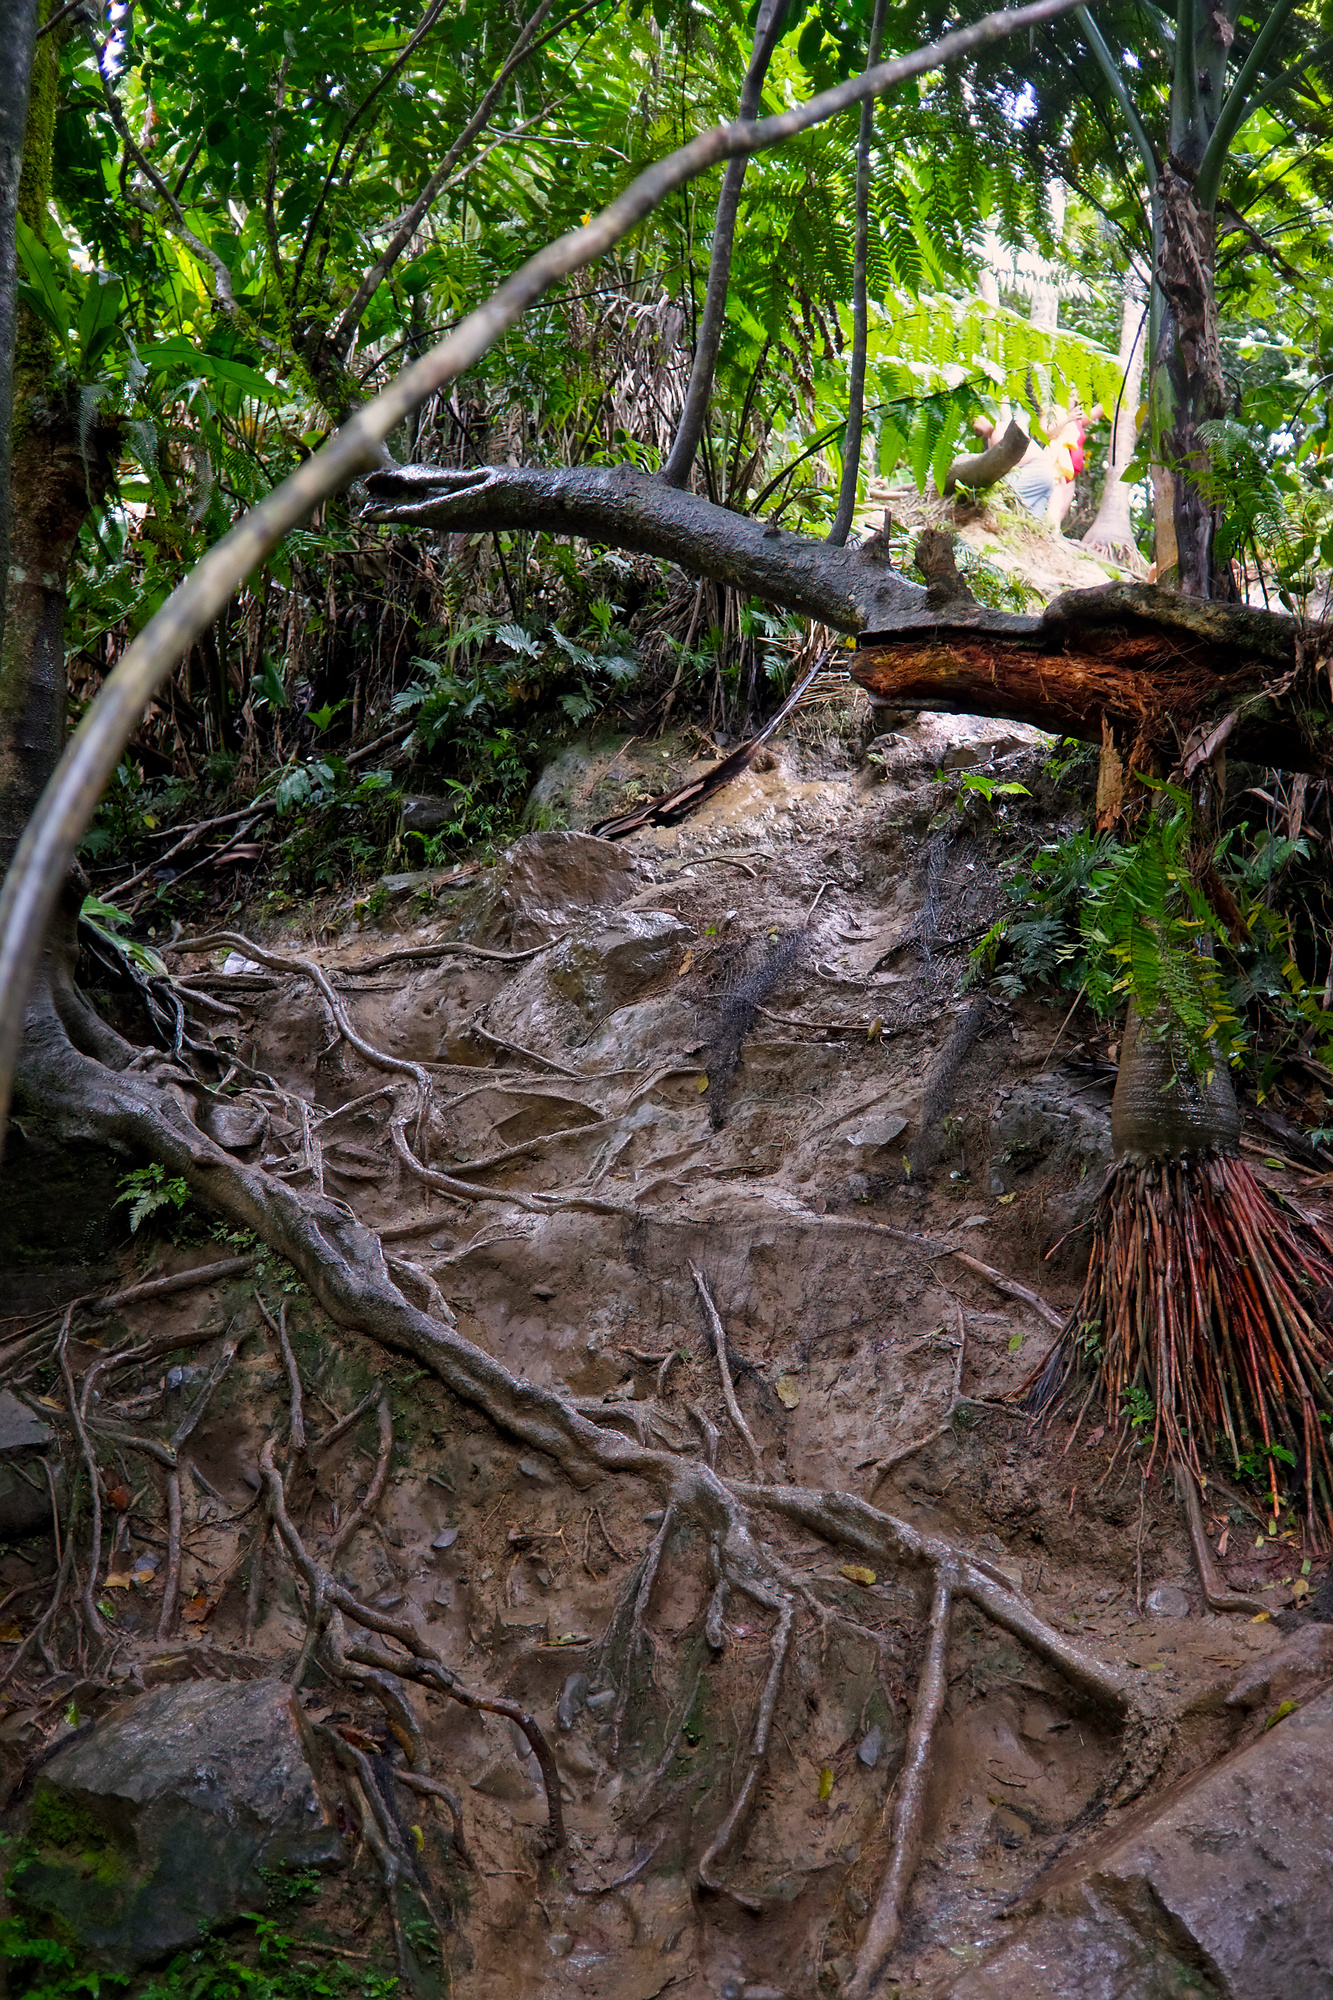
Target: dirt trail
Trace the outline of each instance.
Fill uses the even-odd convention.
[[[364,1043],[429,1071],[431,1108],[394,1143],[394,1079],[354,1050],[310,981],[245,968],[233,947],[175,968],[237,1013],[207,1017],[210,1031],[274,1085],[218,1114],[244,1157],[336,1198],[383,1235],[399,1281],[442,1299],[476,1347],[646,1447],[705,1458],[733,1481],[844,1491],[963,1546],[1059,1633],[1127,1677],[1141,1722],[1125,1733],[1038,1653],[967,1602],[954,1609],[919,1858],[884,1992],[928,1992],[1004,1935],[1003,1912],[1045,1866],[1105,1833],[1256,1724],[1220,1707],[1220,1692],[1280,1637],[1273,1624],[1206,1615],[1172,1494],[1088,1425],[1036,1431],[1004,1400],[1051,1337],[1041,1317],[958,1261],[960,1249],[1066,1308],[1082,1277],[1079,1232],[1110,1158],[1107,1042],[1073,1029],[1049,1061],[1061,1014],[958,992],[969,950],[998,912],[997,859],[1071,811],[1024,731],[922,718],[861,762],[818,720],[679,831],[642,833],[615,849],[579,833],[531,835],[478,879],[375,930],[271,948],[316,957]],[[361,1601],[413,1622],[464,1681],[518,1698],[549,1731],[566,1788],[568,1851],[553,1873],[533,1857],[547,1805],[535,1760],[511,1724],[411,1692],[435,1772],[459,1789],[477,1872],[456,1888],[453,1990],[465,1997],[829,1996],[847,1988],[879,1889],[930,1609],[929,1572],[863,1564],[790,1520],[771,1535],[796,1610],[750,1817],[702,1893],[695,1874],[743,1780],[774,1645],[773,1609],[733,1587],[715,1628],[717,1559],[695,1518],[668,1519],[645,1479],[596,1473],[583,1485],[495,1430],[429,1375],[330,1325],[276,1269],[263,1282],[286,1316],[313,1434],[378,1390],[388,1396],[394,1446],[383,1500],[334,1565]],[[117,1591],[118,1679],[276,1669],[300,1650],[305,1618],[288,1573],[270,1554],[256,1595],[251,1534],[264,1440],[285,1428],[289,1374],[241,1280],[123,1310],[136,1339],[207,1330],[174,1383],[158,1360],[116,1396],[172,1417],[240,1318],[247,1336],[191,1440],[198,1480],[185,1480],[180,1638],[156,1647],[161,1533],[131,1512],[124,1556],[153,1558]],[[315,1466],[301,1497],[303,1533],[326,1549],[364,1496],[378,1448],[374,1407]],[[1300,1550],[1264,1547],[1243,1504],[1217,1501],[1210,1531],[1228,1530],[1232,1580],[1286,1604]],[[971,764],[1028,785],[1030,798],[964,798],[936,771]],[[20,1754],[50,1729],[50,1705],[2,1725]],[[529,957],[407,959],[454,940]],[[300,1099],[348,1115],[305,1132],[290,1106]],[[345,1937],[370,1880],[321,1921]],[[649,1554],[657,1566],[632,1630],[626,1608]],[[412,1157],[471,1193],[433,1192],[405,1161]],[[709,1331],[705,1289],[726,1331],[724,1372]],[[167,1251],[166,1269],[216,1253]]]

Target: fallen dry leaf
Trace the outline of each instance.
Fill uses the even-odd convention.
[[[863,1587],[870,1587],[876,1583],[876,1572],[869,1568],[861,1565],[849,1564],[839,1566],[839,1574],[848,1580]]]
[[[790,1410],[796,1408],[800,1401],[799,1388],[794,1378],[787,1373],[777,1379],[775,1386],[777,1396],[784,1407]]]

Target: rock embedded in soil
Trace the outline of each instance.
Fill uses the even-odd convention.
[[[635,999],[645,989],[678,969],[694,934],[674,916],[664,912],[624,911],[581,927],[551,954],[544,971],[552,987],[591,1021]]]
[[[34,1412],[7,1389],[0,1389],[0,1536],[17,1540],[44,1528],[51,1519],[51,1491],[42,1457],[56,1434]],[[57,1486],[63,1485],[64,1477],[57,1464],[55,1474]]]
[[[1243,1673],[1226,1697],[1226,1706],[1246,1710],[1276,1707],[1286,1700],[1302,1700],[1333,1677],[1333,1626],[1318,1621],[1302,1625],[1284,1641]]]
[[[1044,1892],[1036,1915],[999,1950],[936,1990],[936,2000],[1157,2000],[1187,1994],[1210,2000],[1298,2000],[1333,1993],[1333,1692],[1325,1692],[1195,1778],[1160,1811],[1140,1816],[1134,1830],[1036,1886]]]
[[[195,1941],[201,1929],[268,1901],[267,1874],[323,1867],[341,1857],[342,1839],[326,1815],[303,1750],[289,1686],[267,1680],[227,1686],[205,1681],[168,1686],[140,1696],[57,1752],[36,1778],[25,1830],[32,1857],[21,1861],[9,1881],[12,1906],[37,1928],[52,1926],[93,1965],[128,1972]]]
[[[580,832],[548,832],[525,835],[506,852],[495,889],[486,940],[522,950],[548,941],[580,915],[613,907],[626,899],[637,885],[633,858],[614,843]]]
[[[1178,1587],[1170,1584],[1159,1584],[1149,1591],[1144,1607],[1150,1616],[1174,1620],[1186,1619],[1190,1614],[1190,1601],[1186,1593]]]

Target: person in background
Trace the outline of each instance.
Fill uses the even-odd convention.
[[[1045,413],[1042,426],[1048,440],[1044,445],[1033,439],[1020,464],[1007,475],[1007,481],[1024,506],[1057,533],[1072,504],[1075,480],[1084,463],[1084,441],[1090,424],[1100,412],[1096,409],[1086,418],[1055,406]],[[1012,413],[1025,424],[1024,412],[1002,406],[998,419],[974,418],[974,427],[987,442],[998,432],[1002,435]]]

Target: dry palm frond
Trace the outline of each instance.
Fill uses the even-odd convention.
[[[1144,1163],[1125,1158],[1115,1167],[1098,1204],[1091,1257],[1082,1299],[1041,1372],[1026,1385],[1026,1406],[1038,1412],[1069,1396],[1093,1373],[1082,1406],[1099,1396],[1119,1441],[1151,1424],[1150,1468],[1159,1450],[1202,1480],[1206,1458],[1224,1448],[1237,1470],[1266,1477],[1276,1515],[1280,1508],[1278,1461],[1296,1466],[1304,1488],[1307,1529],[1316,1542],[1333,1541],[1333,1471],[1326,1428],[1333,1417],[1333,1240],[1294,1205],[1270,1194],[1240,1159],[1226,1155]]]

